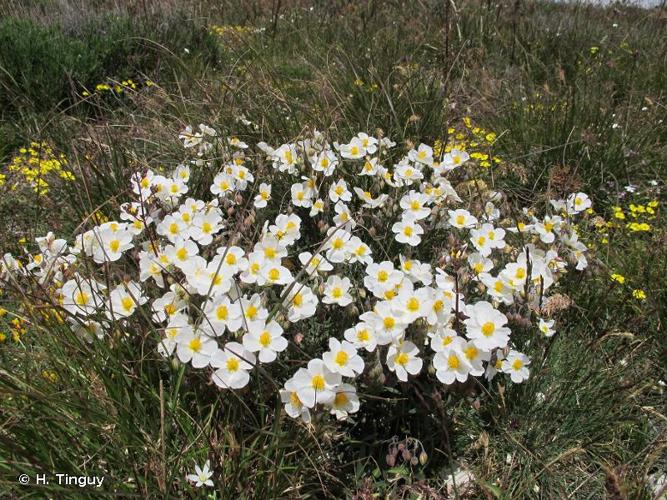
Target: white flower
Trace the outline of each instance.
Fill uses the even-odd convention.
[[[311,198],[312,194],[311,190],[306,187],[303,183],[296,183],[291,186],[291,198],[293,206],[308,208],[312,205],[312,200]]]
[[[538,328],[542,335],[546,337],[551,337],[556,333],[553,327],[555,320],[546,320],[542,318],[539,318]]]
[[[360,406],[359,398],[358,398],[355,387],[350,384],[345,383],[339,385],[334,388],[334,399],[327,405],[331,408],[330,412],[339,420],[345,420],[349,414],[357,412]]]
[[[324,296],[321,302],[328,304],[337,304],[342,307],[349,305],[353,300],[353,299],[350,293],[351,282],[349,278],[345,277],[341,279],[338,275],[333,275],[328,278],[324,288]]]
[[[421,235],[425,232],[412,216],[406,216],[405,212],[401,221],[394,223],[391,228],[395,235],[396,241],[413,246],[417,246],[421,241]]]
[[[284,388],[280,390],[281,401],[285,406],[286,413],[292,418],[300,418],[306,423],[310,422],[311,417],[309,409],[305,406],[303,404],[299,398],[297,391],[299,387],[297,380],[293,377],[286,381]]]
[[[470,214],[467,210],[461,209],[455,210],[449,210],[449,219],[448,221],[451,226],[461,229],[464,228],[471,228],[475,227],[478,221],[475,217]]]
[[[335,203],[341,200],[345,202],[349,202],[352,197],[351,193],[347,187],[347,183],[343,179],[339,179],[336,183],[331,185],[328,195],[330,200]]]
[[[105,287],[93,280],[86,280],[76,275],[75,278],[66,282],[63,286],[60,292],[63,298],[62,304],[65,309],[72,314],[76,314],[86,316],[94,313],[104,304],[101,294]]]
[[[502,371],[505,373],[510,374],[511,380],[515,383],[521,383],[529,377],[529,370],[528,366],[530,363],[530,359],[524,354],[511,349],[507,357],[502,362]]]
[[[319,156],[314,156],[310,159],[312,166],[313,170],[323,172],[325,176],[329,176],[333,174],[335,168],[338,163],[338,159],[334,153],[330,150],[325,150],[320,153]]]
[[[345,377],[354,377],[363,372],[364,367],[364,363],[362,359],[358,354],[355,345],[347,341],[341,342],[334,338],[329,338],[329,350],[322,355],[322,359],[328,369]]]
[[[450,348],[449,346],[458,341],[457,339],[462,339],[457,335],[456,331],[448,327],[442,327],[437,329],[433,335],[431,336],[430,343],[431,348],[436,352],[444,351]]]
[[[582,192],[572,194],[567,198],[566,205],[568,214],[574,214],[579,213],[591,207],[592,203],[589,197]]]
[[[423,263],[417,260],[407,258],[400,254],[399,258],[401,263],[401,271],[414,283],[420,282],[427,286],[431,284],[433,280],[431,265],[427,263]]]
[[[393,263],[389,261],[384,261],[380,263],[372,263],[367,266],[366,271],[366,275],[364,278],[364,284],[365,288],[372,292],[378,298],[384,299],[386,291],[394,290],[400,284],[404,277],[402,272],[395,269]]]
[[[418,150],[411,150],[408,154],[409,159],[412,161],[421,163],[429,166],[433,164],[433,149],[429,146],[423,143],[419,145]]]
[[[248,332],[243,337],[243,346],[248,350],[252,352],[258,352],[258,358],[261,363],[269,363],[275,360],[278,353],[283,351],[287,348],[288,344],[287,340],[282,336],[283,330],[276,321],[271,321],[267,324],[263,321],[248,322]]]
[[[306,267],[305,271],[308,276],[313,276],[316,272],[325,273],[333,269],[333,265],[326,260],[321,254],[314,255],[309,252],[301,252],[298,257],[300,262]]]
[[[371,325],[365,322],[361,322],[354,326],[344,331],[344,336],[347,341],[353,343],[356,347],[365,349],[369,352],[373,352],[377,345],[377,341],[375,333]]]
[[[343,158],[350,159],[356,159],[363,158],[366,154],[366,150],[363,146],[363,143],[361,139],[357,137],[354,137],[349,144],[344,145],[340,145],[340,153]]]
[[[252,369],[256,362],[255,356],[240,344],[236,342],[228,342],[223,349],[218,349],[211,358],[210,363],[212,367],[217,368],[213,374],[212,379],[215,384],[220,387],[226,389],[239,389],[244,387],[248,384],[250,377],[248,372]]]
[[[427,316],[432,308],[433,302],[430,289],[424,287],[414,290],[412,283],[406,279],[397,296],[393,301],[396,308],[400,308],[403,314],[403,320],[409,323],[413,322],[419,318]]]
[[[322,360],[318,359],[314,359],[308,362],[308,368],[300,368],[293,377],[297,395],[302,404],[308,408],[312,408],[317,404],[326,404],[331,402],[334,398],[334,388],[341,383],[341,375],[328,369]]]
[[[205,246],[211,243],[214,235],[223,229],[222,218],[218,209],[214,210],[211,210],[203,214],[197,214],[193,220],[189,232],[190,236],[201,245]]]
[[[469,374],[473,368],[463,351],[465,342],[462,338],[458,337],[444,349],[436,353],[433,359],[433,365],[436,370],[436,376],[443,384],[450,385],[455,381],[464,382],[467,380]]]
[[[309,287],[297,282],[293,284],[292,289],[284,301],[284,302],[288,308],[288,320],[293,323],[312,316],[315,314],[319,300]]]
[[[209,299],[203,306],[203,311],[205,318],[200,327],[209,335],[214,336],[219,336],[223,334],[226,327],[231,332],[236,332],[242,327],[243,323],[240,305],[237,303],[232,303],[227,295],[221,294]]]
[[[373,262],[372,251],[368,245],[363,242],[360,238],[353,235],[347,243],[347,249],[349,257],[348,262],[351,264],[356,262],[360,262],[365,264],[369,264]]]
[[[133,247],[132,241],[133,237],[132,232],[127,229],[127,224],[123,223],[122,225],[115,223],[120,228],[116,230],[111,225],[104,228],[97,228],[93,230],[94,237],[93,259],[96,263],[113,262],[119,260],[122,256],[124,252]]]
[[[214,485],[213,481],[210,479],[214,473],[210,469],[210,461],[207,460],[205,463],[203,468],[201,468],[197,465],[195,465],[195,474],[188,474],[185,478],[189,481],[195,483],[195,487],[200,488],[198,487],[204,486],[213,487]]]
[[[351,237],[350,233],[344,229],[334,228],[329,228],[327,239],[324,248],[326,251],[326,256],[329,261],[333,263],[339,263],[344,262],[347,258],[349,250],[347,244],[347,243]]]
[[[397,344],[390,345],[387,355],[387,366],[390,371],[395,372],[398,379],[404,382],[408,380],[408,374],[413,375],[418,374],[421,370],[423,363],[422,359],[418,357],[419,351],[416,345],[409,341],[404,341]]]
[[[257,208],[263,208],[267,206],[267,202],[271,199],[271,184],[261,183],[259,187],[258,193],[254,199],[254,206]]]
[[[164,331],[164,336],[158,345],[158,352],[165,357],[171,356],[178,344],[180,338],[193,333],[193,329],[189,322],[189,318],[184,313],[177,313],[170,317],[169,322]]]
[[[466,162],[470,158],[468,154],[464,151],[454,150],[444,155],[441,162],[441,165],[444,171],[450,171]]]
[[[203,368],[208,366],[212,355],[218,350],[217,343],[209,337],[198,332],[187,331],[178,334],[176,352],[178,357],[181,362],[186,363],[191,362],[194,368]]]
[[[504,348],[509,341],[510,329],[505,326],[507,323],[507,317],[499,311],[495,309],[489,302],[481,301],[471,305],[467,305],[465,313],[469,316],[464,322],[466,326],[466,333],[469,338],[476,341],[476,344],[480,349],[489,350],[496,348]]]
[[[118,285],[115,289],[111,291],[108,306],[106,313],[109,319],[113,318],[118,319],[129,317],[133,314],[137,306],[145,304],[148,299],[142,293],[141,287],[136,282],[131,282]]]
[[[371,137],[367,134],[363,132],[358,132],[357,137],[361,142],[362,147],[364,148],[368,154],[374,154],[377,150],[378,139]]]
[[[430,197],[422,193],[417,192],[413,190],[411,190],[401,198],[399,204],[406,214],[414,220],[420,220],[429,216],[431,212],[430,209],[424,206],[429,202]]]
[[[292,282],[293,278],[291,272],[285,267],[274,262],[266,262],[262,269],[260,270],[257,281],[260,286],[269,285],[284,285]]]

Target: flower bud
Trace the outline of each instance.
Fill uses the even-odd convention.
[[[419,462],[422,466],[426,464],[429,458],[426,452],[424,451],[422,451],[419,456]]]

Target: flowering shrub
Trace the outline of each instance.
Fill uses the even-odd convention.
[[[514,211],[507,197],[470,175],[475,158],[447,143],[436,150],[424,143],[403,152],[390,138],[359,133],[347,143],[330,142],[319,131],[274,148],[261,141],[257,155],[237,137],[220,137],[213,128],[204,125],[181,132],[187,158],[168,176],[147,169],[130,175],[131,199],[121,206],[119,219],[97,224],[68,242],[51,234],[36,240],[40,252],[20,259],[6,253],[1,262],[0,277],[8,288],[33,290],[28,296],[38,298],[55,310],[54,316],[91,341],[114,331],[147,332],[160,355],[211,373],[211,381],[224,390],[242,390],[254,376],[276,379],[271,364],[289,371],[291,377],[281,381],[280,397],[289,416],[308,422],[322,408],[342,420],[360,408],[355,381],[378,358],[401,383],[420,375],[447,386],[474,377],[494,378],[500,372],[518,384],[529,378],[531,361],[515,344],[510,318],[544,336],[555,335],[554,320],[549,318],[549,293],[568,268],[585,269],[587,248],[578,238],[575,220],[592,205],[585,193],[573,193],[563,200],[552,200],[546,215],[529,208]],[[325,340],[306,350],[304,342],[325,318],[335,321]],[[211,194],[206,201],[189,196],[202,186]]]

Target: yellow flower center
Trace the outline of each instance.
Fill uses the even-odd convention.
[[[120,241],[116,239],[112,240],[111,239],[109,246],[112,252],[118,252],[120,245]]]
[[[420,303],[418,299],[414,297],[411,297],[407,302],[407,309],[411,312],[413,313],[418,311],[420,306]]]
[[[122,306],[125,311],[129,311],[133,308],[134,304],[133,298],[129,297],[124,297],[121,301]]]
[[[90,297],[87,293],[83,291],[78,291],[74,296],[74,300],[77,305],[86,305],[90,301]]]
[[[269,271],[268,276],[271,281],[277,281],[280,277],[280,272],[278,269],[274,268],[273,268]]]
[[[291,392],[290,395],[290,403],[294,406],[298,408],[301,408],[302,404],[296,392]]]
[[[409,360],[409,356],[405,352],[401,352],[396,355],[395,362],[401,366],[405,366]]]
[[[311,382],[311,386],[317,391],[321,391],[324,390],[325,386],[325,380],[323,376],[319,374],[312,376]]]
[[[465,349],[464,353],[466,357],[468,360],[472,360],[476,358],[478,354],[478,350],[475,346],[470,346]]]
[[[227,320],[228,318],[228,309],[226,306],[222,305],[216,309],[216,316],[218,320],[223,321]]]
[[[270,333],[266,330],[265,330],[260,334],[259,339],[259,343],[265,348],[269,346],[271,342],[271,337]]]
[[[457,225],[464,225],[465,220],[465,216],[463,215],[457,215],[455,219]]]
[[[253,304],[249,305],[245,311],[246,317],[250,319],[253,319],[256,315],[258,311],[257,306],[256,308]]]
[[[348,363],[349,355],[344,351],[340,351],[336,354],[335,358],[335,362],[340,366],[344,366]]]
[[[512,364],[512,368],[515,370],[519,370],[522,368],[523,364],[523,363],[520,359],[516,359]]]
[[[332,297],[337,299],[342,297],[343,293],[341,288],[339,287],[334,287],[332,290]]]
[[[459,365],[460,365],[460,361],[457,355],[453,353],[451,353],[448,358],[447,364],[450,369],[454,370],[458,369]]]
[[[335,397],[334,402],[334,406],[339,407],[345,406],[348,402],[349,400],[345,393],[343,392],[338,392]]]
[[[383,320],[383,324],[386,330],[387,329],[392,329],[395,325],[395,319],[392,317],[385,317]]]
[[[233,373],[234,372],[238,371],[239,367],[239,362],[238,358],[234,357],[231,357],[227,359],[226,363],[226,367],[228,371]]]
[[[198,337],[194,337],[196,338],[191,339],[188,345],[190,349],[194,352],[198,352],[201,350],[202,346],[202,342],[200,338]]]
[[[184,260],[188,257],[188,253],[185,247],[182,247],[177,250],[176,255],[177,258],[182,261]]]
[[[482,326],[481,330],[483,334],[487,337],[491,336],[494,332],[495,330],[495,326],[493,322],[485,322]]]

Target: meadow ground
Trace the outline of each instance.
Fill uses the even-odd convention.
[[[90,342],[42,307],[42,297],[4,287],[0,299],[0,488],[3,497],[98,497],[102,495],[211,498],[338,497],[377,498],[655,498],[667,492],[667,422],[665,396],[667,377],[667,237],[664,213],[667,149],[667,12],[664,8],[598,7],[525,1],[417,2],[146,1],[0,1],[0,254],[10,252],[28,262],[38,249],[34,239],[52,231],[63,239],[117,216],[119,204],[129,200],[129,176],[138,169],[172,169],[185,159],[179,131],[206,122],[222,136],[234,136],[254,147],[260,140],[277,147],[315,128],[344,143],[360,131],[388,136],[406,151],[419,144],[456,143],[474,153],[472,178],[505,193],[514,205],[548,208],[550,200],[585,191],[593,202],[578,233],[589,249],[587,270],[566,275],[558,282],[551,315],[556,321],[557,335],[525,343],[532,360],[531,378],[517,385],[504,378],[444,386],[426,373],[404,385],[378,363],[359,384],[361,411],[343,423],[325,415],[309,426],[288,417],[269,382],[259,381],[239,393],[218,390],[205,374],[158,356],[150,330],[125,331],[116,324],[103,339]],[[324,315],[298,333],[298,351],[316,356],[344,318]],[[34,484],[36,474],[104,475],[102,489]],[[193,488],[184,477],[209,459],[215,487]],[[212,175],[194,172],[190,194],[206,195]],[[32,484],[18,484],[19,474],[29,474]],[[471,183],[460,182],[457,192],[474,190]],[[445,239],[428,244],[451,251]],[[418,458],[404,460],[398,445]]]

